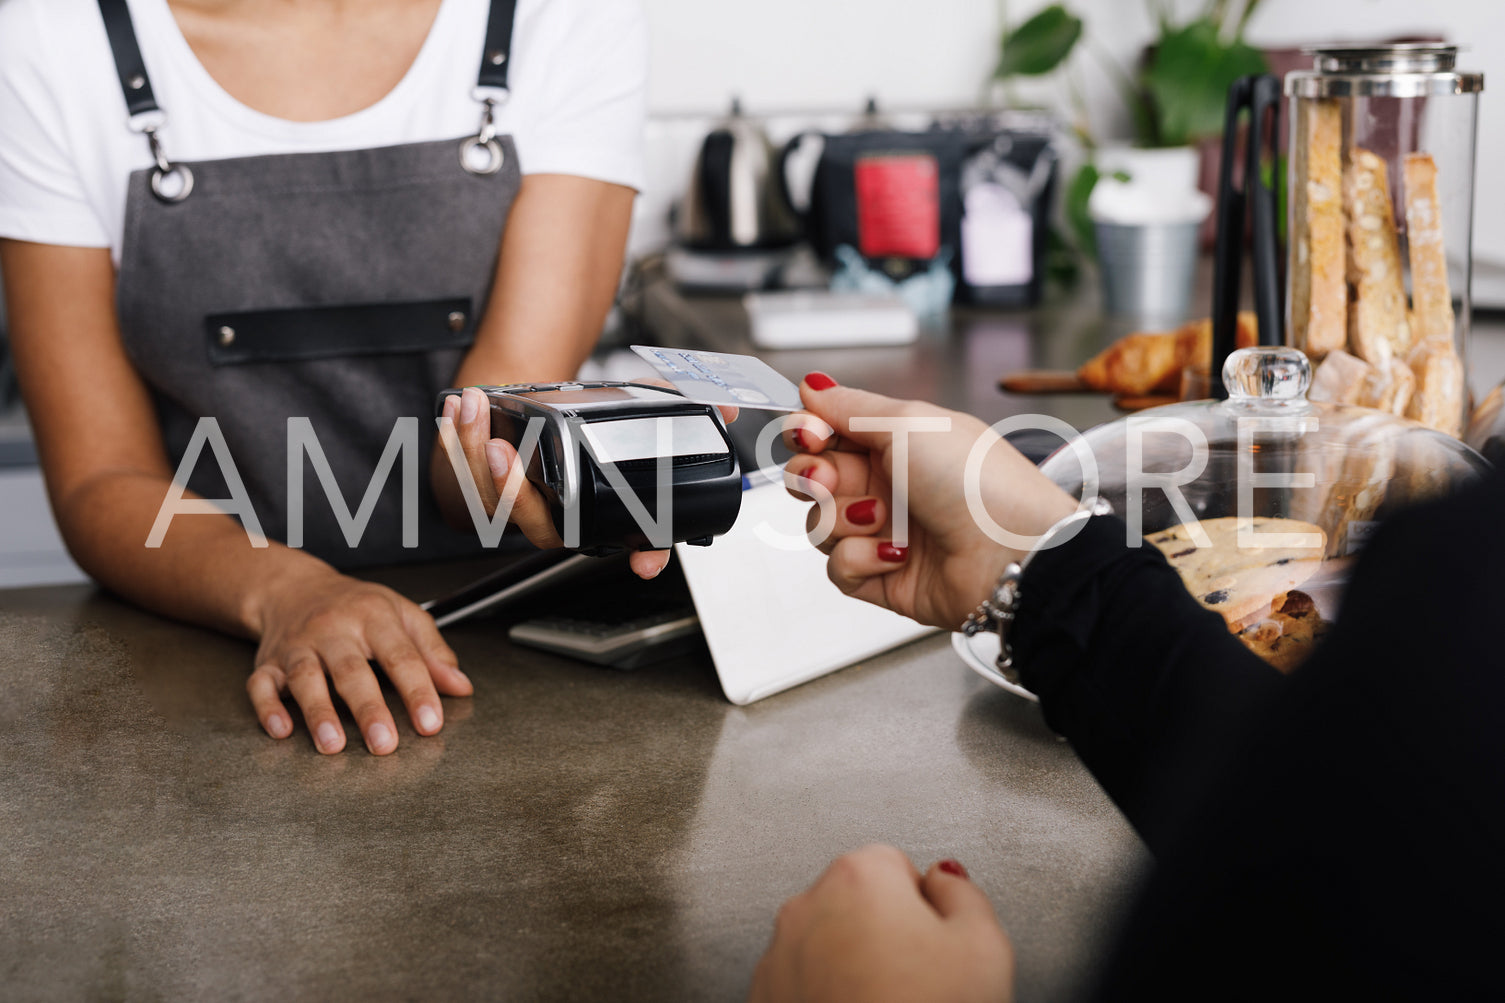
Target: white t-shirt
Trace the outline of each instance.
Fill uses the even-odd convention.
[[[128,129],[126,106],[96,0],[0,0],[0,236],[49,244],[109,247],[119,264],[128,176],[152,164],[145,136]],[[187,161],[366,148],[463,137],[478,130],[482,105],[473,97],[489,11],[489,0],[443,0],[427,39],[405,77],[377,103],[346,117],[318,122],[294,122],[266,115],[241,104],[212,79],[181,34],[165,0],[129,0],[135,31],[157,102],[168,118],[159,135],[169,159]],[[638,0],[517,0],[509,73],[510,100],[497,111],[497,132],[514,136],[522,172],[563,173],[642,188],[647,46],[645,21]]]

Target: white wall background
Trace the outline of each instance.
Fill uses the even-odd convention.
[[[860,108],[869,94],[891,107],[956,107],[977,102],[996,57],[1001,4],[1014,24],[1046,4],[1045,0],[721,0],[646,0],[654,54],[649,83],[654,182],[644,204],[636,245],[650,244],[664,236],[663,215],[688,174],[699,137],[737,94],[749,112],[774,115],[770,130],[776,134],[799,127],[801,115]],[[1492,183],[1494,169],[1505,164],[1505,0],[1264,0],[1249,27],[1254,45],[1285,46],[1332,40],[1370,40],[1404,34],[1437,33],[1465,47],[1461,64],[1487,74],[1481,109],[1475,249],[1480,256],[1505,262],[1505,187]],[[1080,47],[1072,62],[1090,106],[1093,129],[1102,138],[1128,136],[1127,116],[1102,59],[1107,56],[1128,68],[1153,32],[1144,0],[1067,0],[1067,5],[1086,20],[1089,49]],[[1059,82],[1021,87],[1021,97],[1046,100],[1063,97]],[[1199,9],[1201,0],[1171,0],[1179,11]]]

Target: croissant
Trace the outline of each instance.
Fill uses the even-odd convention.
[[[1085,363],[1078,371],[1078,378],[1091,389],[1135,396],[1153,393],[1175,393],[1179,391],[1182,369],[1199,361],[1210,361],[1212,348],[1212,323],[1209,318],[1187,323],[1175,331],[1148,333],[1144,332],[1127,335]],[[1250,347],[1258,343],[1257,319],[1251,311],[1239,313],[1236,337],[1237,347]]]

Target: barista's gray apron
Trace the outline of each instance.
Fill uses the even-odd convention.
[[[303,452],[304,547],[340,567],[479,551],[477,534],[456,532],[442,524],[428,484],[435,397],[450,381],[483,313],[495,270],[503,227],[521,179],[511,137],[495,137],[491,124],[495,104],[504,99],[515,0],[493,0],[475,97],[484,104],[480,133],[465,138],[345,152],[261,156],[191,163],[168,162],[156,135],[165,117],[155,102],[124,0],[99,0],[134,130],[144,132],[158,164],[130,176],[118,290],[118,310],[126,351],[153,392],[168,456],[176,468],[201,417],[215,417],[266,536],[287,540],[289,417],[307,417],[338,482],[346,509],[355,514],[399,417],[418,419],[418,490],[406,502],[419,505],[418,549],[403,548],[403,461],[393,465],[357,549],[349,546],[313,464]],[[231,496],[211,449],[204,448],[187,483],[208,499]]]

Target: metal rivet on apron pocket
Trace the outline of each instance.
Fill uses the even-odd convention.
[[[488,55],[488,62],[494,66],[499,66],[506,62],[507,58],[507,54],[501,51],[493,50]]]
[[[218,335],[219,343],[223,346],[229,346],[234,343],[236,336],[235,330],[229,326],[221,326],[218,331]]]
[[[146,85],[146,79],[142,74],[137,74],[129,78],[128,85],[131,90],[140,90]]]
[[[453,311],[448,314],[447,321],[449,329],[454,332],[458,332],[462,330],[466,321],[466,314],[460,311]]]

